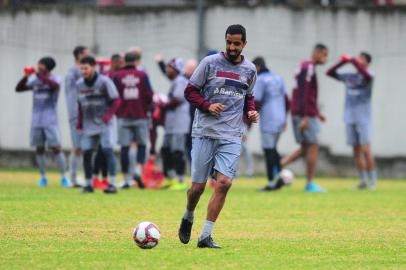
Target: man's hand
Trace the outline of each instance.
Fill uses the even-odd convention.
[[[341,55],[340,60],[343,62],[349,62],[351,60],[351,56],[347,55]]]
[[[225,106],[223,104],[219,103],[214,103],[209,106],[209,112],[213,115],[217,116],[224,110]]]
[[[302,118],[304,119],[302,119],[299,127],[302,132],[304,130],[307,129],[308,125],[308,117],[306,116],[304,117]]]
[[[319,116],[320,121],[324,123],[325,121],[326,123],[326,117],[322,114],[319,113],[318,118]]]
[[[259,113],[256,111],[249,111],[247,115],[249,120],[254,123],[257,123],[259,119]]]

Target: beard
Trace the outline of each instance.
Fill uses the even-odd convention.
[[[230,61],[235,62],[237,60],[241,53],[241,51],[231,50],[226,50],[227,54],[228,57]]]

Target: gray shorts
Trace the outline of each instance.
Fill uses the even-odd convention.
[[[310,144],[318,144],[319,138],[318,140],[320,130],[320,126],[319,119],[315,117],[308,117],[308,127],[304,130],[300,130],[300,124],[303,118],[304,117],[298,116],[293,116],[292,120],[293,124],[293,128],[296,141],[301,144],[303,143]]]
[[[276,148],[280,136],[280,132],[273,133],[269,132],[261,132],[261,136],[262,146],[263,149],[269,149]]]
[[[83,151],[94,149],[97,149],[98,145],[100,144],[103,149],[109,148],[113,148],[114,144],[114,129],[112,126],[108,126],[103,132],[98,134],[92,135],[82,134],[81,141],[81,147]]]
[[[122,146],[128,146],[132,143],[134,142],[138,144],[139,145],[147,145],[148,140],[149,136],[149,131],[148,120],[144,120],[140,121],[133,125],[127,125],[120,120],[122,119],[119,119],[118,138],[119,144]]]
[[[186,150],[186,138],[187,134],[165,134],[163,142],[163,148],[168,148],[170,152],[172,152],[179,151],[184,153]]]
[[[368,123],[364,124],[346,124],[346,130],[347,144],[350,145],[355,146],[366,145],[370,144],[371,140],[371,125]]]
[[[82,148],[81,147],[81,142],[82,132],[79,132],[76,127],[77,121],[78,120],[71,120],[69,121],[70,127],[71,136],[72,144],[73,148],[78,149]]]
[[[191,167],[192,177],[192,183],[205,183],[210,173],[212,173],[213,169],[230,178],[230,179],[234,179],[238,168],[238,164],[241,151],[241,143],[233,141],[221,139],[216,139],[204,137],[192,137],[192,149],[191,153],[192,157]]]
[[[44,146],[53,147],[57,147],[61,146],[60,131],[58,126],[56,125],[50,125],[52,126],[44,127],[31,127],[30,136],[30,142],[31,146],[36,147],[46,147]]]

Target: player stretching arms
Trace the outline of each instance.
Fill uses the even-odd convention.
[[[318,94],[318,87],[315,66],[324,64],[327,60],[328,54],[328,50],[326,46],[322,44],[317,44],[314,48],[312,54],[312,61],[302,61],[299,72],[296,76],[297,85],[293,92],[291,107],[294,133],[297,143],[301,144],[301,148],[286,157],[281,161],[283,167],[302,156],[305,158],[307,170],[306,175],[306,182],[305,191],[312,192],[324,192],[326,190],[315,184],[314,180],[318,155],[318,138],[320,126],[319,119],[324,122],[326,118],[318,112],[317,102]]]
[[[124,183],[122,188],[129,189],[132,178],[136,181],[140,188],[144,187],[139,175],[142,175],[142,168],[146,161],[146,147],[149,136],[148,115],[148,109],[152,102],[153,91],[152,91],[148,77],[145,72],[136,69],[135,62],[137,58],[136,54],[130,52],[125,54],[125,67],[119,71],[115,72],[112,77],[121,97],[122,103],[116,114],[119,119],[119,142],[121,146],[121,168],[124,175]],[[137,175],[129,175],[129,145],[134,142],[137,144]]]
[[[282,77],[275,73],[270,71],[267,67],[265,61],[262,57],[256,57],[253,62],[255,64],[258,74],[258,78],[254,90],[256,106],[260,109],[260,122],[262,146],[265,156],[266,167],[268,179],[268,184],[260,191],[272,191],[281,188],[283,184],[282,180],[276,177],[281,169],[280,156],[277,150],[277,145],[280,135],[283,131],[285,129],[287,117],[287,99],[284,81]]]
[[[111,79],[104,75],[97,73],[95,69],[96,62],[93,57],[89,56],[83,58],[80,63],[81,73],[83,77],[78,81],[76,85],[78,93],[79,113],[77,128],[83,131],[81,142],[81,147],[83,151],[86,186],[81,190],[85,193],[93,192],[92,181],[91,183],[92,173],[92,158],[93,152],[100,144],[107,161],[110,178],[110,184],[104,190],[105,193],[116,193],[115,182],[115,159],[113,151],[112,133],[114,132],[111,120],[121,103],[117,89]]]
[[[29,68],[25,70],[25,76],[19,82],[16,87],[16,92],[21,92],[31,90],[33,91],[33,109],[31,127],[31,145],[36,148],[36,160],[41,176],[39,183],[40,186],[47,186],[46,169],[45,146],[47,145],[54,153],[61,176],[61,186],[70,186],[69,180],[65,178],[65,159],[61,149],[60,133],[57,115],[57,104],[60,86],[60,78],[51,73],[56,64],[53,58],[49,57],[44,57],[39,60],[36,72],[34,68]]]
[[[353,147],[355,160],[360,176],[360,181],[357,187],[360,189],[365,189],[369,187],[372,189],[376,189],[377,176],[374,158],[370,147],[371,139],[371,102],[373,77],[367,69],[371,62],[372,58],[367,52],[361,52],[357,58],[351,58],[347,56],[342,56],[341,61],[327,71],[328,75],[344,83],[346,88],[346,93],[344,119],[346,125],[347,143]],[[337,69],[350,62],[358,71],[355,73],[338,73]],[[368,176],[370,181],[368,184]]]
[[[216,187],[208,205],[207,215],[205,223],[197,245],[200,248],[221,248],[212,239],[211,235],[215,223],[224,205],[227,193],[235,176],[241,150],[241,142],[244,130],[244,125],[242,117],[245,112],[250,121],[257,122],[260,116],[255,110],[254,98],[252,94],[252,90],[256,80],[256,70],[254,65],[240,54],[246,45],[246,32],[244,27],[240,25],[230,25],[225,32],[226,52],[215,54],[204,58],[193,74],[184,94],[190,103],[197,107],[194,120],[192,134],[193,138],[192,153],[192,185],[187,194],[187,206],[179,228],[179,238],[182,243],[187,244],[190,239],[195,209],[201,195],[204,191],[207,179],[210,173],[214,174],[217,181]]]
[[[73,187],[81,187],[77,182],[77,170],[79,159],[80,161],[81,150],[80,146],[81,134],[77,132],[76,126],[78,114],[76,83],[81,76],[80,71],[79,65],[82,58],[88,56],[90,53],[89,49],[83,46],[78,46],[74,49],[73,53],[75,60],[75,65],[69,69],[65,78],[65,90],[66,102],[68,110],[68,115],[71,134],[72,145],[73,147],[72,152],[70,155],[69,159],[70,179]]]

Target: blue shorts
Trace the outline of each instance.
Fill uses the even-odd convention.
[[[213,169],[230,178],[232,181],[235,177],[241,152],[241,142],[237,142],[223,139],[216,139],[204,137],[192,137],[192,149],[191,153],[192,157],[191,167],[192,175],[192,183],[205,183],[210,173],[212,173]]]
[[[80,149],[81,147],[81,141],[82,133],[81,131],[79,132],[76,127],[77,121],[78,120],[69,120],[70,128],[71,135],[72,145],[74,149]]]
[[[270,133],[272,132],[261,132],[261,136],[262,146],[263,149],[269,149],[276,148],[280,136],[280,132]]]
[[[98,145],[100,144],[103,149],[109,148],[113,148],[114,144],[114,135],[113,133],[114,129],[112,126],[108,126],[103,132],[98,134],[92,135],[82,134],[81,141],[81,147],[83,151],[92,150],[93,148],[93,150],[97,149]]]
[[[49,147],[57,147],[61,146],[60,131],[58,126],[56,125],[50,125],[52,126],[44,127],[31,127],[30,138],[30,142],[31,146],[36,147],[45,147],[46,145]]]
[[[370,144],[371,140],[371,128],[370,124],[366,123],[364,124],[346,124],[346,130],[347,144],[353,146],[367,145]]]
[[[298,116],[297,115],[292,117],[293,124],[293,128],[296,141],[301,144],[303,143],[308,144],[318,144],[319,138],[318,140],[320,129],[319,119],[315,117],[308,117],[308,126],[305,130],[300,130],[300,124],[303,118],[304,117]]]
[[[118,140],[120,145],[123,146],[128,146],[132,143],[134,142],[138,144],[139,145],[147,145],[148,140],[149,136],[149,130],[148,121],[146,120],[142,121],[138,121],[138,123],[134,125],[129,126],[124,123],[119,118]]]

